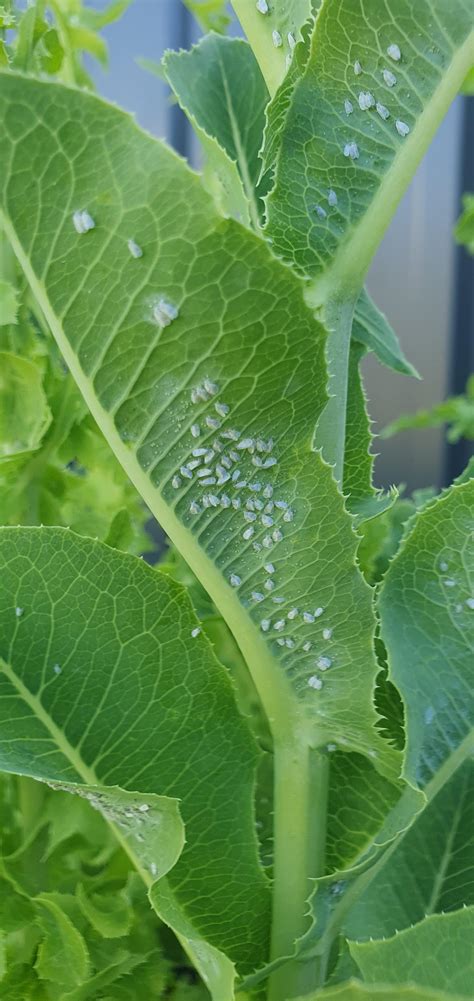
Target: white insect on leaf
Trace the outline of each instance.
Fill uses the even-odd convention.
[[[95,222],[94,220],[87,210],[82,210],[73,212],[73,224],[77,233],[84,234],[95,228]]]
[[[154,304],[152,308],[152,316],[155,323],[162,328],[166,327],[172,323],[179,316],[179,311],[177,307],[164,297],[159,297]]]
[[[128,249],[130,253],[133,258],[138,259],[143,256],[143,250],[133,239],[129,239],[127,242]]]
[[[359,60],[356,60],[353,65],[354,74],[358,76],[362,74],[362,68],[361,64]]]
[[[377,102],[376,106],[376,110],[379,115],[383,120],[387,120],[390,114],[390,113],[386,106],[385,106],[379,102]]]
[[[404,122],[400,120],[396,120],[396,129],[400,136],[404,137],[408,135],[410,131],[410,127]]]
[[[345,144],[343,152],[345,157],[350,159],[355,160],[359,158],[359,149],[354,140]]]
[[[353,106],[352,102],[348,99],[345,99],[344,104],[344,108],[346,115],[348,115],[352,114],[353,110]]]
[[[281,47],[283,43],[282,41],[282,37],[279,31],[275,29],[272,32],[272,39],[274,47],[277,48]]]
[[[369,109],[375,106],[375,99],[373,95],[369,92],[360,92],[358,97],[358,101],[360,109],[364,111]]]
[[[312,675],[308,680],[308,685],[312,688],[316,690],[321,690],[323,685],[323,683],[321,679],[314,675]]]
[[[384,69],[382,72],[383,79],[387,86],[391,88],[395,86],[397,82],[396,76],[388,69]]]
[[[398,45],[391,43],[387,48],[387,53],[390,58],[396,62],[400,61],[401,57],[401,51]]]

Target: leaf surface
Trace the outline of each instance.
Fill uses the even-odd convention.
[[[38,448],[51,420],[51,414],[43,388],[41,371],[33,362],[7,352],[0,352],[0,464],[10,463],[12,459],[28,458],[28,453]]]
[[[447,5],[443,0],[419,0],[415,7],[405,0],[392,9],[376,0],[343,0],[322,5],[313,32],[310,55],[303,74],[294,88],[281,135],[275,185],[267,200],[268,220],[267,233],[273,240],[275,249],[300,272],[316,279],[310,296],[319,304],[340,287],[348,293],[359,292],[368,264],[402,194],[446,110],[461,85],[473,59],[471,4],[462,0]],[[364,103],[372,106],[362,111],[358,100]]]
[[[176,862],[182,847],[182,829],[176,809],[179,798],[186,831],[186,846],[168,876],[168,894],[177,913],[183,912],[198,944],[201,936],[251,965],[266,949],[268,889],[258,863],[252,811],[255,752],[248,729],[237,713],[230,682],[203,636],[191,636],[197,621],[181,587],[133,558],[61,529],[2,529],[1,534],[1,679],[0,710],[3,716],[0,761],[2,769],[30,775],[82,795],[109,820],[146,881],[151,884]]]
[[[381,362],[388,367],[403,374],[414,376],[419,375],[406,358],[402,350],[396,334],[385,316],[377,307],[365,289],[363,289],[356,303],[352,331],[352,339],[365,346],[368,350],[373,351]]]
[[[474,975],[474,954],[472,947],[474,928],[474,908],[468,908],[451,914],[432,915],[411,928],[403,931],[391,939],[361,943],[349,942],[350,952],[360,968],[365,980],[376,984],[383,977],[384,981],[403,984],[410,981],[424,986],[456,993],[462,996],[472,997],[472,986]]]
[[[40,978],[65,988],[79,985],[86,979],[89,968],[89,957],[84,940],[67,915],[50,895],[42,894],[35,899],[38,912],[38,920],[44,935],[39,947],[35,967]]]
[[[474,667],[474,535],[473,530],[474,480],[452,488],[417,514],[407,538],[389,567],[380,592],[379,605],[382,638],[387,648],[391,679],[399,690],[405,705],[407,744],[404,770],[406,778],[414,785],[424,787],[445,764],[446,776],[462,761],[472,743],[472,687]]]
[[[290,64],[295,45],[301,39],[301,29],[312,13],[312,8],[320,5],[310,0],[272,0],[267,3],[261,0],[259,4],[245,0],[233,0],[232,4],[259,63],[271,95],[275,92],[283,80]]]
[[[454,911],[466,905],[474,905],[474,862],[472,846],[472,832],[474,828],[474,768],[471,760],[466,760],[433,798],[402,838],[391,856],[350,912],[344,926],[345,933],[349,938],[357,940],[392,936],[396,932],[420,921],[428,914]]]
[[[289,725],[314,747],[331,740],[372,756],[380,768],[398,772],[398,758],[375,731],[372,594],[354,563],[357,541],[330,470],[312,448],[315,422],[325,402],[324,333],[305,305],[300,282],[272,256],[264,242],[233,221],[220,218],[196,176],[166,148],[139,131],[128,117],[86,93],[7,75],[3,81],[2,185],[7,232],[66,360],[92,412],[131,480],[217,605],[240,645],[275,733],[287,736]],[[85,206],[97,225],[85,234],[76,233],[71,214]],[[42,186],[37,183],[34,150],[49,167]],[[139,260],[128,252],[127,239],[134,238],[144,252]],[[208,472],[193,450],[204,446]],[[27,192],[29,213],[23,212]]]

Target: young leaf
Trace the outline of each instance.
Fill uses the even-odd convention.
[[[474,954],[472,947],[474,928],[474,908],[467,908],[451,914],[431,915],[421,922],[390,939],[360,943],[349,942],[350,952],[358,965],[365,980],[370,983],[385,982],[399,984],[410,982],[434,989],[453,991],[462,996],[471,997],[474,974]]]
[[[400,786],[388,781],[377,773],[369,761],[360,755],[337,753],[331,754],[331,767],[328,803],[328,823],[326,861],[326,872],[347,868],[369,847],[377,831],[382,827],[385,817],[400,797]]]
[[[454,911],[466,905],[474,904],[474,861],[472,851],[472,834],[474,819],[474,769],[471,761],[465,761],[432,799],[400,841],[391,856],[350,912],[344,926],[345,933],[351,939],[363,939],[387,937],[408,926],[420,921],[428,914]]]
[[[83,886],[79,885],[77,889],[77,896],[82,912],[95,929],[105,938],[117,938],[127,934],[132,923],[133,913],[124,891],[104,893],[92,893],[88,894]]]
[[[289,730],[296,729],[303,746],[323,746],[330,739],[374,757],[379,766],[397,772],[397,755],[376,735],[372,695],[376,668],[372,648],[373,621],[372,596],[355,565],[356,539],[329,469],[311,447],[315,421],[325,402],[324,338],[322,330],[304,304],[300,282],[269,253],[264,242],[231,220],[221,220],[195,175],[167,149],[139,131],[127,116],[85,93],[7,75],[2,88],[5,129],[1,145],[5,219],[11,241],[81,391],[112,448],[169,537],[177,545],[221,611],[243,651],[275,733],[287,744]],[[53,171],[61,166],[52,192],[38,189],[30,176],[33,135]],[[45,214],[54,232],[58,264],[44,266],[51,249],[42,227],[33,235],[33,209]],[[82,204],[97,222],[89,233],[77,235],[70,215]],[[212,468],[202,478],[194,465],[194,449],[204,445]],[[44,122],[46,107],[63,127],[60,141],[54,142]],[[127,251],[130,236],[142,243],[143,257],[137,260]],[[96,135],[108,136],[108,158],[104,158]],[[10,179],[10,163],[25,165]],[[31,212],[23,214],[27,184]],[[272,598],[285,598],[278,610]],[[274,576],[263,568],[272,561]],[[221,467],[221,454],[232,468]]]
[[[227,5],[226,0],[183,0],[184,5],[188,8],[204,31],[210,31],[223,32],[230,22],[230,18],[227,12]]]
[[[404,772],[409,783],[423,787],[435,777],[443,765],[447,777],[469,752],[472,735],[472,687],[474,659],[474,598],[470,573],[473,563],[472,515],[474,500],[474,480],[455,486],[416,515],[412,529],[390,566],[380,592],[379,605],[382,638],[387,649],[391,679],[399,690],[405,704],[407,742]]]
[[[35,967],[39,977],[63,988],[78,986],[86,979],[89,968],[89,957],[84,940],[67,915],[50,895],[42,894],[35,898],[39,923],[44,936],[39,947]]]
[[[373,351],[381,362],[388,367],[403,374],[418,377],[418,373],[406,358],[402,350],[396,334],[384,314],[381,313],[364,288],[357,301],[355,308],[352,332],[352,339],[365,346],[368,350]]]
[[[376,0],[343,0],[339,4],[323,3],[314,27],[310,56],[303,74],[294,88],[281,135],[275,186],[267,199],[268,221],[267,231],[277,250],[300,272],[315,278],[310,295],[315,305],[324,301],[342,288],[348,296],[359,292],[367,267],[399,200],[448,107],[462,83],[473,59],[471,9],[467,0],[446,5],[443,0],[419,0],[415,8],[404,11],[402,33],[397,10],[388,10]]]
[[[455,230],[455,235],[457,242],[463,245],[468,249],[469,253],[474,254],[474,194],[466,194],[463,199],[463,211],[457,223]]]
[[[207,162],[204,178],[224,214],[238,216],[259,228],[259,211],[257,185],[261,164],[259,157],[264,124],[264,111],[268,98],[268,92],[257,62],[249,45],[241,39],[220,37],[211,33],[190,51],[167,52],[162,60],[166,77],[201,141]]]
[[[192,930],[196,951],[207,952],[202,936],[250,966],[266,955],[268,889],[257,860],[252,804],[255,751],[247,727],[236,711],[231,684],[203,636],[192,636],[197,622],[182,588],[139,561],[62,529],[3,529],[0,534],[2,564],[1,589],[2,682],[0,711],[3,715],[0,766],[5,770],[31,775],[84,796],[114,824],[120,839],[149,885],[174,863],[182,845],[174,798],[179,798],[186,831],[186,847],[167,877],[167,897],[179,918],[181,911]],[[166,796],[163,804],[156,799],[155,792]],[[161,846],[169,855],[161,858]]]

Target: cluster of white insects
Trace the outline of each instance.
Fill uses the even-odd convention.
[[[381,118],[385,121],[390,117],[390,111],[384,104],[376,100],[375,96],[370,91],[360,91],[358,98],[358,104],[361,111],[369,111],[374,108]],[[359,149],[356,141],[350,141],[345,144],[343,151],[345,157],[355,160],[359,159]],[[392,88],[396,85],[397,79],[394,73],[388,68],[384,68],[381,74],[386,87]],[[397,44],[393,43],[387,47],[387,55],[397,64],[401,59],[401,50]],[[402,137],[409,135],[410,129],[408,125],[400,119],[396,119],[395,126],[398,134]],[[354,107],[350,99],[346,98],[344,102],[344,110],[347,117],[353,113]],[[360,61],[356,60],[353,65],[353,71],[356,76],[362,75],[363,69]]]
[[[238,512],[242,519],[241,538],[261,557],[263,578],[260,589],[252,588],[245,594],[245,584],[236,569],[227,575],[230,586],[243,592],[244,603],[254,607],[266,602],[268,607],[276,606],[274,618],[268,610],[259,620],[260,629],[280,647],[305,655],[311,654],[307,684],[313,689],[320,690],[323,684],[321,677],[313,671],[324,672],[332,666],[334,660],[324,652],[314,650],[315,639],[318,645],[331,643],[332,629],[325,627],[316,636],[306,628],[314,625],[324,612],[322,607],[307,609],[296,607],[282,594],[277,593],[276,568],[272,560],[288,525],[294,521],[295,513],[289,503],[277,495],[268,473],[278,465],[273,439],[245,434],[231,425],[229,405],[217,399],[219,386],[207,378],[191,390],[191,403],[195,406],[208,405],[190,429],[190,455],[171,478],[171,487],[188,499],[192,490],[188,511],[193,518],[208,511],[215,514],[228,510]],[[201,443],[203,437],[209,437],[210,432],[217,433],[210,443]],[[190,633],[194,637],[200,634],[199,626]]]

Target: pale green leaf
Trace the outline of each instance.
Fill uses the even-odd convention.
[[[89,958],[85,941],[66,914],[49,894],[42,894],[35,898],[38,916],[37,920],[44,934],[38,950],[35,967],[39,977],[62,987],[73,987],[79,985],[86,979],[89,968]]]
[[[231,684],[204,637],[191,635],[197,620],[181,587],[140,561],[64,530],[45,529],[3,529],[0,534],[2,564],[1,585],[2,686],[0,692],[0,710],[3,714],[0,765],[5,770],[28,774],[83,796],[112,823],[119,838],[149,886],[174,864],[182,846],[182,829],[175,804],[178,798],[186,829],[186,846],[166,878],[170,905],[192,928],[197,953],[206,951],[200,935],[252,966],[266,951],[268,888],[258,863],[253,823],[252,796],[256,753],[247,727],[237,714]]]
[[[326,849],[326,871],[330,872],[349,867],[370,845],[375,835],[382,826],[386,816],[400,797],[400,787],[378,774],[368,760],[360,755],[337,753],[331,753],[330,785],[328,799],[328,825]]]
[[[301,29],[312,13],[312,8],[320,5],[310,0],[268,0],[268,4],[261,0],[260,5],[251,0],[233,0],[232,4],[259,63],[270,93],[273,95],[284,79],[290,63],[296,42],[301,39]]]
[[[0,326],[11,324],[15,324],[17,320],[18,303],[17,296],[17,291],[11,283],[0,279]]]
[[[98,31],[117,20],[124,14],[130,5],[131,0],[113,0],[109,3],[101,10],[95,10],[89,7],[88,8],[81,6],[79,15],[81,24],[94,31]]]
[[[399,690],[405,704],[407,740],[405,776],[413,785],[426,786],[444,764],[449,771],[468,751],[472,734],[472,688],[474,664],[474,596],[472,574],[474,565],[473,528],[474,480],[462,485],[455,486],[415,515],[411,530],[385,576],[379,599],[382,638],[387,649],[391,679]]]
[[[296,1001],[463,1001],[462,996],[431,989],[402,983],[395,987],[385,984],[363,984],[353,979],[351,982],[322,990],[310,995],[296,999]]]
[[[288,268],[274,259],[263,241],[233,221],[220,218],[196,176],[168,149],[141,132],[128,117],[91,96],[54,85],[5,75],[1,93],[4,128],[0,150],[4,213],[9,236],[70,369],[106,438],[147,504],[216,603],[243,652],[276,737],[295,727],[304,745],[323,746],[330,740],[373,757],[378,767],[398,773],[398,757],[376,731],[372,699],[376,667],[372,645],[374,623],[371,594],[355,564],[357,541],[329,468],[312,449],[314,424],[325,402],[324,333],[304,303],[301,285]],[[229,463],[242,479],[207,485],[187,466],[197,442],[228,456],[236,443],[222,437],[230,426],[239,435],[265,441],[273,453],[241,449],[242,461]],[[253,539],[243,536],[250,524],[240,509],[220,504],[224,496],[244,505],[265,489],[290,506],[290,514],[278,506],[256,516]],[[43,190],[33,183],[33,147],[51,164]],[[73,229],[72,212],[85,205],[97,226],[81,236]],[[191,402],[206,378],[216,384],[220,393]],[[144,251],[139,260],[128,254],[127,239],[134,238]],[[275,567],[274,593],[265,586],[269,558]],[[161,326],[162,300],[176,318]],[[313,686],[321,665],[326,671],[322,691]],[[231,408],[217,418],[215,402]],[[57,254],[49,264],[52,230]],[[190,432],[196,423],[201,431],[198,440]],[[36,211],[46,226],[33,225]],[[299,609],[295,619],[286,619],[291,608]],[[252,591],[263,594],[263,601],[253,601]],[[29,216],[22,210],[28,192]],[[285,598],[277,610],[272,598]],[[210,455],[213,471],[219,458]],[[107,157],[101,144],[107,136]]]
[[[474,951],[472,947],[474,932],[474,908],[467,908],[451,914],[432,915],[411,928],[403,931],[391,939],[360,943],[349,942],[350,952],[360,968],[364,979],[370,983],[377,983],[383,980],[389,983],[400,984],[411,982],[427,987],[453,992],[471,998],[474,979]]]
[[[22,457],[38,448],[51,420],[51,415],[42,383],[42,372],[33,362],[7,352],[0,352],[0,463]]]
[[[474,904],[474,858],[472,848],[472,832],[474,828],[474,768],[471,761],[465,761],[434,797],[400,841],[394,852],[349,914],[344,926],[345,933],[352,939],[362,939],[386,937],[423,919],[427,914],[454,911],[465,905]]]
[[[282,132],[276,171],[276,183],[267,200],[268,220],[267,232],[276,250],[300,272],[316,279],[309,294],[314,303],[322,303],[341,286],[349,294],[359,293],[367,267],[400,199],[445,112],[460,87],[473,59],[471,6],[468,0],[418,0],[415,8],[406,0],[390,8],[376,0],[346,0],[322,4],[313,34],[310,56],[303,74],[295,85]],[[359,94],[368,94],[390,113],[384,121],[374,106],[365,111],[359,108]],[[395,61],[386,51],[391,46],[399,46],[401,57]],[[390,72],[397,81],[389,87],[383,73]],[[346,114],[344,101],[351,101],[353,112]],[[331,190],[338,201],[332,205]]]
[[[259,201],[256,189],[261,165],[258,154],[261,146],[264,123],[264,111],[268,98],[268,92],[257,62],[249,45],[241,39],[221,37],[211,33],[190,51],[168,52],[163,61],[166,77],[201,141],[207,161],[203,177],[223,214],[234,215],[259,227]]]
[[[384,314],[380,312],[364,288],[356,302],[352,332],[352,339],[363,345],[369,350],[373,351],[381,362],[388,367],[403,374],[418,376],[416,370],[405,357],[396,334]]]
[[[105,938],[116,938],[127,934],[132,923],[133,913],[124,891],[116,891],[108,893],[88,893],[80,883],[77,889],[77,896],[79,904],[84,915],[96,930]]]

